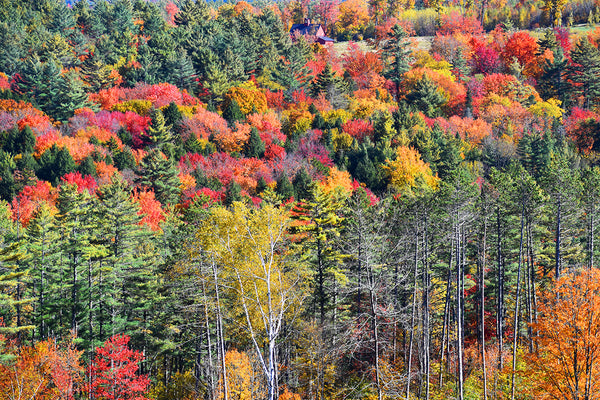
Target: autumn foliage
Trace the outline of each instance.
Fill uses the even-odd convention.
[[[537,398],[544,399],[564,398],[569,399],[594,398],[594,395],[600,392],[600,271],[594,267],[588,270],[570,272],[553,283],[553,289],[540,294],[539,314],[538,321],[532,325],[536,335],[535,339],[538,350],[530,355],[531,373],[535,374],[534,381],[537,387]]]

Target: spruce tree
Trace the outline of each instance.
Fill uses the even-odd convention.
[[[43,340],[47,339],[51,333],[63,332],[64,326],[60,326],[67,321],[60,318],[61,312],[61,305],[66,294],[61,283],[60,259],[61,253],[59,248],[60,240],[60,235],[55,216],[53,211],[47,203],[42,203],[35,212],[26,229],[27,249],[32,258],[29,262],[32,280],[32,289],[31,296],[35,299],[34,308],[33,322],[36,327],[36,335],[38,339]]]
[[[583,96],[585,103],[585,107],[589,108],[600,103],[600,51],[591,43],[587,37],[582,37],[570,53],[572,62],[567,71],[567,75],[571,83],[571,89],[570,91],[573,96]]]
[[[294,196],[295,196],[294,188],[287,175],[284,171],[277,180],[275,191],[282,199],[286,200]]]
[[[245,145],[244,150],[244,156],[251,158],[262,158],[265,152],[265,144],[262,140],[256,128],[252,127],[249,139]]]
[[[15,185],[13,173],[16,167],[12,157],[7,153],[0,149],[0,199],[11,202],[16,193],[15,190]]]
[[[311,194],[312,190],[312,180],[305,167],[302,167],[296,174],[293,180],[293,186],[298,200],[310,199]]]
[[[414,90],[406,97],[409,104],[413,104],[415,106],[427,116],[431,118],[439,116],[441,112],[440,108],[446,101],[443,95],[439,92],[437,87],[433,81],[426,75],[416,83]]]
[[[228,183],[225,194],[224,206],[231,206],[234,202],[242,200],[241,193],[241,188],[239,184],[232,178],[229,184]]]
[[[179,196],[179,185],[178,172],[172,160],[167,159],[162,152],[157,149],[153,149],[141,160],[137,173],[139,177],[135,180],[143,187],[151,188],[155,192],[156,199],[164,205],[177,203]]]
[[[0,293],[0,315],[5,324],[4,326],[0,326],[0,334],[18,335],[19,339],[23,332],[33,329],[34,325],[29,325],[25,313],[25,306],[33,300],[26,297],[26,289],[29,279],[29,272],[26,267],[26,263],[29,258],[25,248],[25,240],[19,239],[0,249],[0,287],[2,290]]]
[[[408,40],[408,35],[404,29],[399,25],[395,25],[388,35],[389,37],[383,49],[383,56],[385,65],[383,75],[395,84],[397,96],[400,91],[401,85],[404,81],[404,73],[408,71],[412,60],[411,56],[410,43]]]

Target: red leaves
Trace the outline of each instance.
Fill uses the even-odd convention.
[[[361,142],[367,137],[373,138],[374,130],[372,123],[368,121],[360,119],[354,119],[349,121],[342,125],[343,132],[347,133],[354,138]]]
[[[477,18],[472,15],[470,16],[464,15],[458,11],[451,11],[450,13],[441,16],[441,25],[438,31],[439,34],[444,35],[449,35],[457,33],[474,34],[472,35],[481,34],[483,31],[481,24]]]
[[[527,75],[531,75],[534,69],[537,65],[537,58],[536,54],[539,47],[536,40],[527,31],[519,31],[510,36],[502,52],[502,57],[506,65],[510,65],[515,58]]]
[[[132,350],[128,346],[130,338],[126,335],[115,335],[105,342],[103,346],[96,349],[96,355],[88,370],[89,378],[89,383],[86,388],[87,393],[93,398],[99,398],[107,400],[145,400],[144,394],[151,382],[146,375],[138,375],[139,364],[144,358],[141,352]]]
[[[370,87],[370,82],[382,72],[383,66],[380,58],[378,54],[371,51],[363,52],[356,43],[351,42],[348,46],[348,53],[343,59],[345,69],[350,75],[361,89]]]
[[[26,226],[41,203],[45,202],[52,207],[55,206],[58,196],[58,192],[49,182],[43,181],[37,181],[35,185],[25,186],[18,196],[13,199],[11,204],[12,216],[13,220],[20,221],[23,226]]]
[[[73,173],[69,173],[62,177],[61,181],[66,184],[73,184],[77,186],[78,192],[83,192],[83,190],[87,190],[90,194],[94,194],[97,187],[97,183],[93,177],[89,175],[83,176],[78,171]]]
[[[156,85],[139,84],[133,88],[121,88],[115,87],[103,90],[97,93],[90,94],[90,100],[97,103],[105,110],[110,110],[115,105],[119,103],[131,100],[149,100],[154,107],[158,108],[166,106],[173,102],[179,105],[198,105],[199,101],[195,98],[191,96],[185,91],[180,91],[176,86],[166,83],[154,84]]]

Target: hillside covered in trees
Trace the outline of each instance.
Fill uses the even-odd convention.
[[[462,0],[308,0],[236,2],[112,0],[0,0],[0,399],[298,400],[303,399],[594,399],[600,391],[600,220],[600,2],[596,0]]]

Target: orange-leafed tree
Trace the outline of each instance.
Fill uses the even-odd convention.
[[[83,373],[83,368],[80,364],[81,351],[76,350],[71,339],[66,345],[58,345],[51,339],[38,343],[33,347],[23,347],[18,351],[14,342],[7,342],[5,337],[0,338],[3,343],[2,356],[10,361],[0,363],[0,398],[4,399],[73,400],[77,394],[78,386],[82,381]]]
[[[529,362],[531,375],[535,376],[534,380],[537,389],[536,398],[541,399],[590,400],[600,398],[600,270],[593,268],[566,274],[556,281],[551,289],[540,294],[538,322],[532,324],[535,336],[537,351],[530,355]]]

